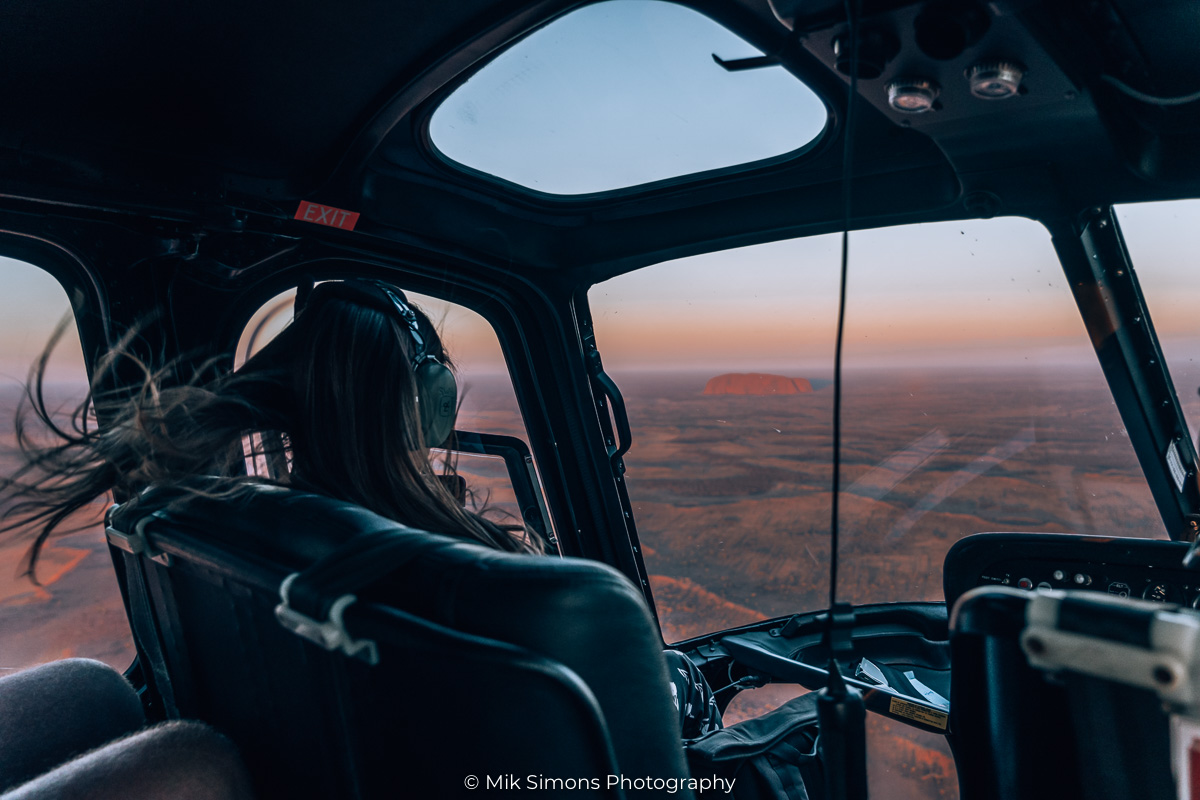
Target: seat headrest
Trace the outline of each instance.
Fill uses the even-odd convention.
[[[390,530],[411,540],[413,549],[422,552],[400,570],[404,580],[389,579],[384,596],[374,597],[444,624],[455,624],[464,606],[489,604],[488,591],[506,594],[547,593],[564,601],[583,605],[591,591],[622,596],[644,613],[644,597],[623,575],[606,565],[588,560],[502,552],[466,539],[411,528],[355,504],[321,495],[272,485],[251,485],[231,498],[180,497],[178,493],[154,489],[140,497],[136,506],[116,508],[111,523],[128,532],[144,517],[153,516],[144,526],[151,536],[182,533],[250,557],[275,563],[290,571],[301,571],[356,535]]]

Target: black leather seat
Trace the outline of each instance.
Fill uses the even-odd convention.
[[[1057,637],[1087,644],[1075,666],[1033,666],[1021,639],[1043,631],[1028,620],[1032,593],[1002,588],[988,588],[969,591],[957,602],[951,617],[952,679],[950,721],[962,797],[972,800],[1169,800],[1175,797],[1169,754],[1168,722],[1163,700],[1151,689],[1130,684],[1120,668],[1106,677],[1088,673],[1103,659],[1102,652],[1131,646],[1126,635],[1132,630],[1143,629],[1145,643],[1134,645],[1143,655],[1151,652],[1148,633],[1154,615],[1164,607],[1087,592],[1057,592],[1044,595],[1064,608],[1060,623],[1051,626],[1042,647],[1050,648]]]
[[[688,775],[656,627],[638,590],[608,566],[577,559],[506,554],[452,538],[409,529],[354,505],[312,494],[264,487],[239,501],[193,500],[184,508],[154,512],[152,499],[133,512],[116,508],[110,519],[110,541],[120,547],[139,651],[166,714],[208,721],[238,744],[262,796],[370,797],[472,795],[471,780],[517,779],[524,789],[531,780],[556,790],[538,795],[578,797],[578,781],[596,779],[603,795],[621,796],[621,786],[607,788],[607,776],[682,778]],[[401,566],[360,592],[343,612],[348,637],[376,643],[378,664],[324,649],[284,628],[276,616],[282,581],[334,552],[354,537],[375,538]],[[302,581],[294,584],[290,607],[305,606],[315,621],[330,608]],[[335,566],[332,571],[331,598],[344,593]]]

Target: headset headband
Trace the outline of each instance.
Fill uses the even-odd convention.
[[[413,345],[412,366],[415,371],[427,361],[441,362],[437,357],[428,352],[427,342],[421,332],[417,316],[400,289],[380,280],[368,279],[350,279],[342,281],[329,281],[318,284],[312,289],[301,312],[332,298],[341,299],[382,312],[388,316],[394,316],[407,327]]]
[[[428,352],[425,340],[420,331],[418,319],[414,311],[408,304],[403,292],[380,281],[371,281],[390,299],[398,315],[408,326],[414,345],[413,364],[414,370],[427,360],[437,360]]]

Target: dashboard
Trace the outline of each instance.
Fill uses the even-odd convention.
[[[859,688],[869,709],[912,726],[939,733],[946,732],[951,669],[947,611],[966,592],[975,587],[993,585],[1033,591],[1039,588],[1073,589],[1200,608],[1200,572],[1181,566],[1190,544],[1176,541],[1033,533],[979,533],[956,542],[945,558],[943,578],[946,603],[895,603],[854,607],[851,658],[840,659],[847,683]],[[824,685],[829,651],[824,639],[826,614],[812,612],[760,623],[688,643],[685,649],[719,687],[738,676],[757,676],[762,681],[784,681],[818,689]]]
[[[1083,590],[1200,608],[1200,571],[1182,568],[1182,563],[1190,545],[1185,542],[1086,536],[1068,534],[982,533],[962,539],[952,547],[946,557],[943,575],[944,592],[949,609],[968,590],[977,586],[996,585],[1028,590],[1043,588]]]

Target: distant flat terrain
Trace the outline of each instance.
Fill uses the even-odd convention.
[[[134,649],[102,527],[94,524],[85,530],[53,539],[44,550],[37,569],[40,586],[17,574],[24,569],[30,533],[5,534],[0,544],[0,675],[34,664],[65,657],[80,656],[99,659],[122,671],[133,662]],[[9,475],[18,463],[13,454],[13,418],[20,393],[19,387],[9,384],[0,387],[0,474]],[[68,410],[82,397],[86,387],[79,385],[48,385],[47,397],[50,408]],[[100,502],[92,515],[79,515],[65,526],[67,530],[103,516],[104,504]]]
[[[1094,368],[1040,375],[1016,371],[848,372],[845,382],[841,517],[843,560],[839,596],[857,602],[942,599],[941,562],[952,543],[971,533],[997,530],[1093,533],[1118,536],[1165,536],[1155,507],[1105,383]],[[666,630],[682,638],[714,628],[705,621],[728,618],[731,605],[766,618],[824,606],[828,590],[832,392],[820,391],[780,397],[703,394],[709,375],[616,375],[630,412],[635,441],[626,459],[628,485],[650,573]],[[704,605],[702,595],[720,599]]]

